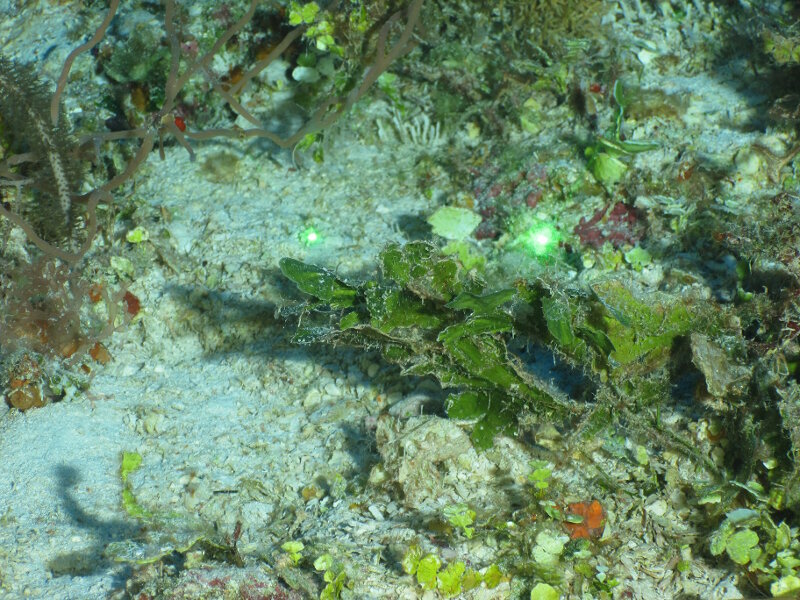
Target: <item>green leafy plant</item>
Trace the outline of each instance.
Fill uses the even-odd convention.
[[[537,583],[531,591],[530,600],[558,600],[561,596],[557,589],[546,583]]]
[[[443,568],[441,559],[433,553],[424,554],[418,545],[414,544],[406,551],[401,563],[403,569],[407,574],[415,576],[418,584],[425,590],[436,590],[443,596],[447,598],[453,597],[477,587],[482,583],[489,589],[494,589],[506,578],[502,573],[497,565],[492,564],[480,572],[472,569],[468,569],[462,561],[455,561],[448,564]]]
[[[580,367],[591,369],[620,393],[637,398],[632,408],[657,404],[667,395],[657,373],[667,365],[674,340],[692,330],[698,318],[693,305],[658,292],[647,293],[616,279],[599,280],[584,290],[563,290],[538,283],[518,283],[517,288],[488,291],[484,282],[452,257],[442,255],[432,244],[416,241],[403,246],[391,245],[380,254],[381,276],[374,281],[347,283],[330,271],[289,258],[280,262],[281,271],[312,299],[293,308],[300,317],[294,340],[301,343],[346,343],[367,348],[379,348],[386,359],[402,366],[404,375],[434,375],[444,387],[458,388],[446,400],[447,415],[472,426],[472,440],[478,449],[489,448],[496,434],[511,432],[520,416],[534,414],[556,420],[583,415],[585,411],[524,369],[520,361],[507,350],[506,337],[520,331],[551,345],[559,354]],[[602,406],[589,407],[598,426],[608,422],[611,413]],[[525,317],[518,322],[512,302]]]
[[[452,597],[461,593],[462,589],[462,580],[466,571],[465,563],[457,561],[449,564],[437,574],[437,586],[440,592],[446,597]]]
[[[426,220],[432,227],[433,233],[448,240],[447,245],[441,249],[443,254],[456,257],[466,270],[475,269],[482,270],[487,260],[481,253],[476,251],[474,245],[467,240],[481,222],[481,217],[473,211],[466,208],[449,206],[443,206],[438,209]]]
[[[673,340],[689,332],[696,320],[690,305],[663,294],[651,292],[646,295],[616,279],[608,279],[591,285],[589,295],[585,292],[553,293],[539,286],[530,287],[528,293],[531,302],[540,311],[541,319],[558,350],[575,362],[618,380],[627,380],[636,373],[650,372],[666,364]]]
[[[288,555],[293,565],[297,565],[302,559],[302,551],[304,548],[304,544],[299,541],[292,540],[286,542],[281,545],[281,549],[285,551]]]
[[[776,525],[766,509],[760,510],[745,508],[739,508],[728,512],[723,520],[710,539],[710,551],[714,556],[726,555],[734,562],[747,570],[755,582],[768,589],[773,596],[779,596],[794,592],[800,591],[800,539],[798,539],[798,529],[782,521]]]
[[[122,500],[124,508],[129,515],[138,518],[145,518],[153,516],[138,503],[132,491],[128,482],[128,476],[140,468],[142,463],[142,456],[138,453],[125,451],[123,454],[120,469],[120,476],[123,485]]]
[[[314,22],[319,11],[319,5],[315,2],[310,2],[302,4],[295,1],[291,1],[289,9],[289,25],[296,26],[302,24],[310,24]]]
[[[386,359],[402,366],[404,375],[434,375],[444,387],[454,387],[462,390],[449,396],[446,407],[449,417],[473,423],[472,440],[478,448],[489,448],[496,433],[510,432],[520,413],[529,412],[563,417],[575,408],[573,404],[527,371],[506,347],[505,336],[513,332],[512,315],[504,306],[516,299],[516,290],[506,289],[487,293],[483,282],[454,259],[443,255],[430,243],[412,242],[403,246],[391,245],[380,254],[381,276],[378,280],[355,284],[345,282],[326,269],[285,258],[279,263],[283,274],[313,298],[297,309],[301,316],[294,340],[301,343],[323,342],[334,343],[345,342],[356,346],[380,348]]]
[[[315,2],[310,2],[302,4],[295,1],[291,1],[289,9],[289,24],[295,26],[300,25],[304,25],[308,26],[305,32],[305,36],[309,39],[314,41],[317,49],[321,51],[329,50],[339,55],[343,54],[343,49],[336,45],[333,35],[334,28],[332,23],[325,18],[318,18],[320,15],[320,6]]]
[[[420,558],[416,566],[416,574],[417,582],[425,589],[433,589],[436,587],[437,575],[442,563],[438,556],[431,554],[426,554]]]
[[[435,234],[450,240],[461,240],[466,238],[471,235],[481,222],[481,217],[470,209],[451,206],[442,206],[426,220],[431,226]]]
[[[342,592],[349,583],[348,578],[343,566],[334,560],[330,554],[326,553],[318,557],[314,562],[314,568],[318,571],[323,572],[323,579],[327,583],[320,594],[320,600],[338,600],[341,596]]]
[[[531,466],[533,467],[533,471],[528,475],[528,479],[533,485],[537,493],[541,494],[549,488],[552,472],[547,461],[532,461]]]
[[[466,538],[471,539],[474,532],[474,528],[470,526],[473,524],[476,515],[475,511],[471,510],[467,504],[458,504],[444,507],[444,516],[453,526],[461,528]]]
[[[613,127],[603,136],[597,138],[594,144],[586,149],[585,153],[588,160],[588,167],[590,171],[599,182],[607,187],[616,183],[622,178],[628,167],[623,158],[658,148],[657,144],[651,142],[625,141],[621,140],[621,130],[624,119],[625,108],[630,103],[630,95],[619,80],[614,84],[613,95],[617,103]]]

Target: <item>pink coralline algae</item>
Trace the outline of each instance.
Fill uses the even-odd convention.
[[[641,219],[640,212],[636,209],[621,202],[615,202],[609,213],[610,204],[596,211],[590,219],[582,217],[578,225],[574,228],[574,232],[579,238],[581,243],[598,249],[606,242],[611,243],[613,247],[617,249],[627,244],[634,245],[644,237],[646,229],[645,223]]]
[[[477,211],[484,218],[474,234],[477,239],[494,239],[502,233],[506,219],[519,210],[535,209],[544,192],[547,182],[547,171],[542,164],[534,164],[526,168],[520,168],[511,173],[500,174],[500,169],[496,166],[480,170],[472,169],[474,177],[472,192],[475,198]]]

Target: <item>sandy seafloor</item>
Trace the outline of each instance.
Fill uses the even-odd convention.
[[[154,154],[136,177],[137,220],[150,233],[150,242],[123,250],[136,269],[128,288],[142,300],[142,314],[106,341],[114,361],[97,371],[88,393],[28,413],[0,410],[0,598],[104,599],[132,577],[156,579],[160,574],[113,559],[154,557],[202,536],[219,541],[243,523],[238,549],[246,566],[194,564],[192,551],[174,585],[186,598],[229,597],[294,585],[300,598],[322,588],[309,563],[325,551],[347,563],[354,598],[417,598],[424,591],[399,568],[399,559],[413,540],[430,545],[417,514],[394,491],[365,482],[380,458],[375,429],[386,426],[402,438],[407,456],[395,459],[413,470],[415,448],[424,463],[432,454],[448,465],[448,448],[458,448],[468,460],[443,468],[441,484],[419,485],[422,513],[431,514],[455,498],[490,507],[522,489],[532,453],[524,444],[500,439],[496,450],[480,457],[468,453],[457,427],[437,417],[443,394],[432,381],[401,379],[377,355],[343,348],[298,347],[290,343],[291,328],[275,317],[276,308],[295,293],[276,268],[280,258],[288,256],[331,267],[344,276],[372,275],[379,248],[425,234],[424,220],[442,199],[423,197],[410,174],[421,147],[356,135],[343,126],[336,131],[322,165],[305,157],[295,169],[290,154],[261,145],[207,144],[197,147],[198,160],[192,164],[183,148],[168,147],[164,163]],[[674,552],[661,546],[658,529],[681,527],[681,518],[662,498],[642,499],[642,511],[626,513],[609,506],[609,533],[628,536],[611,569],[630,598],[672,598],[683,592],[710,599],[740,598],[733,573],[696,558],[691,571],[678,576],[667,563]],[[20,3],[0,1],[0,51],[25,60],[45,56],[44,71],[52,77],[72,43],[64,39],[70,5],[26,3],[21,16],[13,16]],[[690,114],[702,114],[703,125],[693,130],[698,142],[721,154],[752,139],[723,125],[749,110],[748,101],[709,75],[665,81],[674,90],[708,90],[695,94]],[[129,479],[136,500],[159,518],[158,525],[145,526],[122,510],[121,453],[140,453],[143,465]],[[484,567],[496,559],[497,543],[489,536],[438,547],[445,560],[462,559]],[[236,157],[235,172],[215,183],[204,165],[224,154]],[[280,546],[288,540],[303,540],[305,569],[293,570]],[[499,598],[529,593],[505,582],[493,590],[479,589],[468,597]],[[323,233],[324,243],[306,248],[296,235],[309,223]],[[580,486],[583,477],[565,464],[559,476]],[[508,476],[500,490],[487,474],[500,467]],[[630,523],[644,522],[646,515],[656,523],[632,536]],[[726,116],[716,113],[726,93]]]

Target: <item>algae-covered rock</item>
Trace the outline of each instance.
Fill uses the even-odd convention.
[[[795,456],[800,455],[800,385],[794,382],[790,382],[780,393],[781,399],[779,403],[779,408],[784,427],[791,443],[792,451]],[[786,506],[795,511],[800,511],[800,469],[797,465],[797,459],[795,458],[795,464],[786,484],[784,499]]]
[[[478,454],[473,447],[469,435],[451,420],[430,416],[417,417],[402,421],[387,415],[379,419],[376,432],[376,441],[383,463],[374,470],[371,479],[376,480],[379,470],[401,490],[403,503],[418,509],[434,509],[440,506],[465,502],[472,502],[483,507],[502,504],[504,499],[499,490],[493,489],[497,467],[485,453]]]
[[[725,351],[706,336],[698,333],[693,333],[690,338],[694,365],[704,374],[707,391],[716,398],[722,398],[729,395],[743,393],[751,375],[751,368],[736,364],[730,359]]]

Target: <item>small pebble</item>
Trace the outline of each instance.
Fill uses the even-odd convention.
[[[314,407],[319,404],[322,398],[320,392],[315,388],[311,388],[313,389],[309,389],[303,400],[303,408],[309,409]]]

